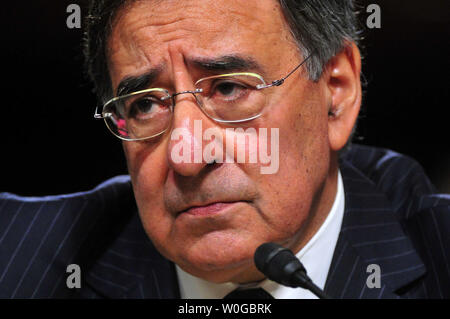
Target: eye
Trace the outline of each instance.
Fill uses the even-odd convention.
[[[235,100],[240,98],[246,94],[248,90],[248,88],[245,84],[238,82],[228,80],[226,81],[221,81],[214,84],[211,91],[211,97],[216,98],[228,100]]]
[[[128,117],[137,119],[141,120],[150,118],[159,111],[163,108],[166,108],[160,100],[155,97],[151,96],[146,96],[131,102],[128,108]]]
[[[155,101],[151,98],[145,97],[133,102],[131,105],[130,109],[130,113],[134,114],[139,113],[149,113],[154,107]]]

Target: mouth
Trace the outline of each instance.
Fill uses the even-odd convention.
[[[196,206],[192,206],[180,212],[180,214],[188,214],[194,216],[209,216],[221,213],[230,208],[240,203],[246,202],[244,201],[235,201],[233,202],[216,202],[203,205]]]

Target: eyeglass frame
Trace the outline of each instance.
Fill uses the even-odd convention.
[[[169,94],[161,99],[161,101],[172,99],[172,108],[171,112],[173,113],[176,104],[175,97],[182,94],[193,94],[196,100],[198,106],[204,114],[216,122],[223,123],[238,123],[250,121],[261,116],[263,108],[258,114],[246,119],[238,120],[222,120],[214,118],[206,113],[199,104],[196,94],[203,92],[203,89],[188,90],[177,92],[170,94],[168,90],[161,88],[150,88],[137,91],[131,93],[115,97],[107,101],[102,107],[102,113],[98,113],[98,107],[97,105],[94,114],[95,119],[106,119],[104,111],[105,106],[118,100],[127,97],[153,91],[151,90],[160,89],[165,91]],[[256,85],[256,90],[260,90],[272,87],[281,86],[286,79],[310,59],[313,54],[313,51],[298,65],[285,76],[280,79],[273,81],[267,85],[263,77],[258,74],[245,72],[223,74],[202,78],[196,81],[197,83],[210,78],[215,78],[223,76],[250,75],[255,76],[264,83]],[[122,137],[116,134],[106,125],[113,135],[124,141],[137,141],[144,140],[156,137],[164,133],[167,129],[167,128],[161,132],[148,137],[132,139]]]

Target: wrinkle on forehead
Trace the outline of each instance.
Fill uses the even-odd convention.
[[[135,1],[123,8],[116,17],[109,43],[108,60],[114,62],[120,59],[120,66],[109,63],[110,71],[122,71],[124,67],[132,69],[140,69],[165,62],[168,42],[192,39],[191,43],[185,40],[184,44],[191,45],[198,52],[204,49],[204,53],[216,49],[224,49],[239,45],[230,40],[234,38],[238,41],[247,34],[251,35],[255,34],[264,35],[251,39],[255,43],[265,41],[270,37],[275,41],[282,38],[282,33],[290,33],[285,28],[284,22],[278,2],[273,0],[237,1],[185,0],[181,1],[171,0],[156,1],[152,0],[145,0],[141,1]]]

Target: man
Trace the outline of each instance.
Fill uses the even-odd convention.
[[[7,194],[2,196],[0,240],[2,247],[0,289],[1,297],[222,298],[232,291],[258,287],[275,298],[314,298],[307,290],[287,288],[265,279],[254,265],[253,256],[258,246],[266,242],[275,242],[292,250],[304,264],[312,280],[332,298],[445,298],[450,296],[449,218],[449,196],[437,195],[419,166],[412,160],[388,151],[354,145],[344,151],[352,132],[361,104],[361,59],[357,44],[358,33],[353,5],[351,1],[128,1],[93,1],[87,29],[87,66],[103,105],[95,116],[104,119],[112,133],[122,139],[132,187],[127,177],[116,178],[89,192],[60,197],[26,199]],[[77,263],[83,273],[81,288],[70,290],[66,284],[66,266]],[[255,162],[250,159],[253,153],[260,155]],[[262,158],[270,153],[270,163]]]

